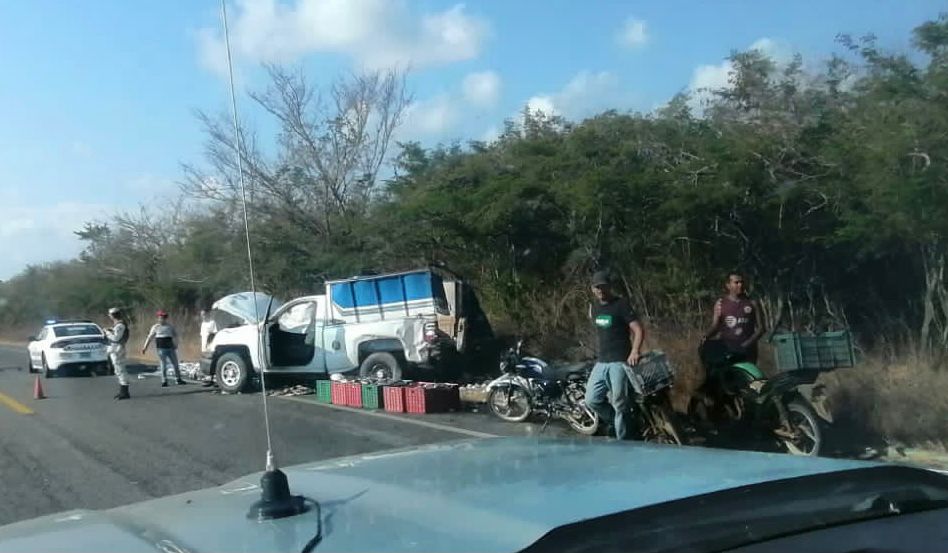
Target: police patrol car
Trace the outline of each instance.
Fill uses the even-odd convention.
[[[46,378],[62,374],[68,371],[84,374],[89,374],[94,371],[100,374],[107,374],[109,370],[106,339],[102,328],[93,322],[86,320],[48,320],[36,336],[30,338],[28,346],[30,361],[29,372],[42,372]]]

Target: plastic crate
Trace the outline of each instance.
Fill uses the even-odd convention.
[[[320,380],[316,382],[316,398],[319,403],[332,403],[332,389],[331,382],[327,380]]]
[[[362,385],[358,382],[349,382],[345,384],[345,388],[346,406],[357,408],[362,408]]]
[[[779,371],[789,371],[805,369],[814,370],[829,370],[837,368],[853,367],[855,363],[855,357],[851,335],[848,331],[835,331],[814,335],[803,335],[799,333],[787,333],[775,334],[772,340],[774,345],[775,365]]]
[[[455,385],[427,383],[419,383],[418,385],[405,388],[405,394],[406,412],[420,414],[445,412],[458,409],[460,404],[459,388]]]
[[[346,384],[345,382],[331,382],[331,403],[335,405],[347,405]]]
[[[627,374],[636,393],[646,396],[654,394],[673,385],[674,381],[674,371],[666,355],[660,351],[654,351],[643,355],[635,366],[626,366]]]
[[[383,386],[383,407],[385,411],[399,413],[405,412],[405,387],[397,385]]]
[[[362,407],[365,409],[378,409],[384,407],[384,392],[385,386],[377,384],[363,383],[362,386]]]

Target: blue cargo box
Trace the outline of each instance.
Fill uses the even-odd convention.
[[[446,302],[443,282],[441,277],[427,270],[404,273],[359,277],[329,283],[330,302],[335,316],[344,320],[353,319],[363,322],[421,315],[435,314],[446,311]]]

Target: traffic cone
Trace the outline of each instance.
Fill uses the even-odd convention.
[[[37,376],[35,379],[33,396],[35,400],[46,399],[41,383],[40,378]]]

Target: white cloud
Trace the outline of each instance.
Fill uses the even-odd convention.
[[[214,74],[224,77],[228,76],[228,66],[227,64],[225,44],[218,36],[214,30],[207,28],[202,28],[196,34],[196,38],[198,54],[198,61],[200,66]]]
[[[794,53],[790,45],[786,42],[782,40],[767,37],[763,37],[752,43],[748,48],[750,50],[757,50],[770,58],[779,65],[785,64],[793,58]]]
[[[713,95],[713,91],[728,88],[731,84],[731,80],[734,69],[733,63],[727,59],[718,64],[701,65],[695,69],[688,87],[692,97],[690,102],[692,109],[701,111]],[[779,65],[788,62],[792,57],[791,51],[788,45],[783,42],[767,37],[763,37],[752,43],[747,50],[757,50],[770,57]]]
[[[649,39],[645,21],[633,17],[629,17],[624,24],[616,36],[616,40],[620,45],[631,48],[637,48],[645,45]]]
[[[560,113],[555,104],[553,97],[548,95],[532,96],[527,102],[527,106],[531,112],[536,112],[538,111],[548,115],[559,115]]]
[[[81,228],[86,222],[102,218],[107,213],[114,211],[114,207],[102,204],[73,202],[62,202],[44,206],[24,205],[16,205],[4,202],[0,207],[0,279],[10,278],[22,270],[28,265],[72,258],[82,250],[83,244],[73,233]]]
[[[695,69],[688,87],[691,97],[689,103],[691,109],[700,112],[714,96],[714,91],[730,87],[730,79],[734,69],[732,61],[726,60],[716,65],[702,65]]]
[[[496,126],[491,126],[483,133],[480,139],[483,142],[489,143],[497,140],[500,136],[501,130]]]
[[[527,106],[533,111],[540,111],[552,115],[560,115],[573,120],[584,118],[607,109],[622,109],[630,106],[630,97],[621,91],[618,79],[613,73],[583,71],[574,76],[559,92],[535,95],[527,101]]]
[[[399,133],[409,139],[417,139],[423,137],[436,137],[441,136],[455,127],[460,119],[460,110],[456,101],[447,94],[441,94],[430,99],[412,103],[406,110],[405,121]]]
[[[398,138],[404,140],[412,140],[445,138],[449,133],[456,130],[465,123],[472,123],[470,117],[474,111],[466,108],[472,106],[481,110],[486,110],[495,106],[500,99],[501,79],[495,71],[469,73],[462,81],[459,89],[441,93],[428,99],[413,102],[406,110],[404,125],[398,130]]]
[[[458,4],[444,11],[419,15],[413,13],[409,3],[401,0],[292,0],[288,2],[277,0],[239,0],[231,18],[231,43],[235,56],[241,61],[287,63],[313,53],[336,53],[350,56],[367,68],[383,68],[397,65],[419,67],[472,59],[478,56],[488,35],[488,24],[481,18],[467,14],[464,4]],[[218,74],[226,74],[226,54],[220,32],[206,27],[197,33],[198,58],[202,66]]]
[[[144,173],[128,180],[125,184],[128,190],[136,193],[140,196],[145,195],[149,198],[157,198],[168,193],[176,190],[175,182],[169,178],[156,175],[149,173]]]
[[[490,71],[469,73],[464,79],[462,83],[463,94],[466,101],[475,106],[486,108],[495,106],[500,98],[501,84],[501,78],[496,72]]]

